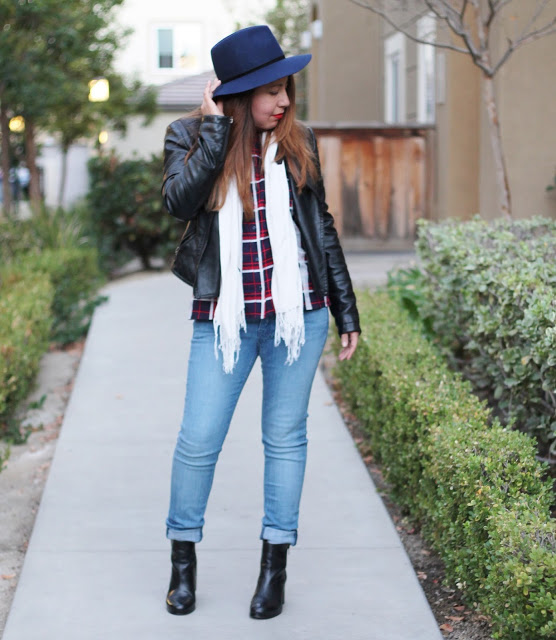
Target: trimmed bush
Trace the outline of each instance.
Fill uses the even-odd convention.
[[[13,416],[18,403],[28,394],[37,372],[41,356],[46,352],[49,342],[68,343],[80,338],[86,333],[94,308],[106,298],[95,295],[102,281],[98,265],[97,250],[83,246],[87,242],[80,213],[75,209],[70,211],[43,208],[27,220],[9,220],[0,222],[0,301],[0,436],[13,441],[24,439]],[[0,454],[0,469],[8,451],[4,449]]]
[[[89,327],[93,311],[106,298],[95,294],[102,281],[98,263],[97,251],[92,248],[68,248],[70,249],[46,250],[39,254],[25,254],[13,263],[13,269],[31,279],[35,273],[44,273],[48,275],[54,288],[54,295],[51,311],[53,317],[51,339],[55,342],[64,344],[77,340],[85,335]]]
[[[538,438],[541,455],[556,453],[556,221],[536,218],[531,220],[511,221],[500,220],[490,224],[478,219],[464,223],[420,223],[417,247],[424,275],[420,282],[422,296],[414,298],[420,306],[419,311],[453,365],[461,370],[479,392],[488,397],[495,412],[505,425],[512,425]]]
[[[48,348],[52,319],[50,311],[54,295],[53,287],[47,274],[39,273],[28,279],[16,271],[4,269],[0,279],[0,437],[6,433],[6,421],[17,405],[29,392],[37,372],[41,357]]]
[[[150,159],[138,159],[120,160],[114,155],[94,157],[88,162],[91,186],[88,196],[88,202],[91,218],[91,224],[101,256],[103,266],[110,268],[121,264],[122,259],[138,256],[144,268],[149,269],[151,265],[150,261],[153,256],[171,257],[183,232],[184,224],[173,219],[164,208],[161,194],[162,158],[153,154]]]
[[[494,637],[509,640],[556,638],[556,523],[550,519],[551,482],[544,478],[545,467],[536,461],[534,443],[524,434],[504,428],[472,391],[470,383],[448,368],[443,358],[398,303],[383,293],[370,295],[362,293],[358,295],[363,332],[355,357],[348,363],[339,363],[336,371],[346,399],[368,435],[375,455],[382,463],[385,475],[392,485],[394,498],[421,522],[424,534],[444,560],[448,579],[460,586],[470,604],[477,603],[493,619]]]

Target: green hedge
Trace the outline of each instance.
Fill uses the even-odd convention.
[[[12,416],[19,402],[29,393],[37,372],[40,360],[52,341],[64,344],[80,338],[87,332],[94,308],[106,298],[95,294],[101,282],[96,250],[91,248],[66,248],[35,253],[29,252],[20,254],[0,270],[0,437],[19,440],[19,428],[15,423]]]
[[[53,317],[51,339],[55,342],[64,344],[77,340],[85,335],[89,326],[94,308],[106,298],[95,295],[102,280],[98,264],[98,257],[96,249],[90,248],[66,248],[68,249],[46,250],[38,254],[26,253],[13,262],[13,269],[30,278],[36,273],[47,273],[54,287],[54,296],[51,309]]]
[[[102,258],[103,266],[110,268],[118,266],[121,258],[138,256],[144,269],[150,269],[152,257],[159,256],[170,259],[183,232],[184,224],[172,218],[165,209],[160,191],[162,158],[154,154],[148,159],[138,158],[123,160],[113,154],[108,156],[96,156],[89,161],[90,189],[87,198],[90,214],[90,225]]]
[[[31,278],[26,277],[20,272],[4,269],[0,279],[0,437],[6,430],[6,421],[17,405],[28,394],[38,369],[40,359],[48,347],[52,320],[50,311],[54,295],[54,289],[47,274],[36,274]]]
[[[346,399],[366,430],[376,457],[380,460],[397,500],[421,522],[424,534],[444,559],[448,578],[461,587],[469,603],[478,603],[483,611],[492,617],[494,637],[511,640],[556,638],[556,523],[550,519],[551,483],[544,478],[544,467],[536,461],[534,443],[522,433],[506,429],[490,416],[487,408],[471,391],[471,385],[447,367],[444,359],[426,339],[399,304],[384,293],[359,294],[363,334],[354,358],[348,363],[338,363],[337,372]]]
[[[556,221],[536,218],[531,220],[509,221],[502,220],[489,224],[479,219],[463,223],[450,222],[440,224],[420,223],[417,248],[423,270],[421,307],[420,311],[453,364],[473,382],[475,388],[489,398],[497,414],[505,425],[512,425],[536,437],[539,442],[541,454],[556,453]]]
[[[84,204],[76,204],[70,209],[50,208],[43,205],[34,211],[31,217],[23,219],[8,219],[0,220],[0,264],[5,264],[23,254],[38,253],[50,249],[82,248],[86,246],[93,246],[87,230],[88,212]]]

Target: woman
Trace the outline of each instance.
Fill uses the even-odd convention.
[[[173,271],[194,288],[192,316],[194,320],[184,413],[173,462],[167,536],[172,542],[172,574],[166,602],[170,614],[186,615],[195,609],[196,565],[195,544],[201,540],[204,515],[216,464],[236,403],[257,356],[261,358],[263,377],[262,428],[265,458],[261,570],[250,610],[251,618],[266,619],[282,613],[287,549],[297,541],[298,514],[306,460],[306,419],[310,390],[328,331],[328,305],[334,317],[343,343],[339,359],[349,359],[355,350],[360,330],[355,298],[332,218],[327,209],[314,134],[295,120],[295,87],[293,74],[308,64],[311,55],[286,57],[267,26],[254,26],[236,32],[215,45],[211,52],[217,80],[206,85],[201,108],[169,125],[165,140],[163,197],[170,214],[189,223],[176,254]],[[211,401],[206,400],[206,383],[210,381]]]

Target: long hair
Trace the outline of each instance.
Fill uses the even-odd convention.
[[[224,166],[216,181],[206,205],[211,210],[219,210],[223,206],[231,178],[235,177],[239,195],[241,199],[245,218],[254,219],[254,209],[251,184],[252,145],[257,131],[251,112],[251,103],[254,90],[238,94],[222,97],[224,115],[233,117]],[[295,84],[293,76],[288,76],[286,90],[290,103],[282,118],[273,130],[275,138],[278,144],[277,161],[285,158],[299,192],[306,186],[308,175],[316,181],[317,172],[314,154],[311,147],[306,128],[295,119]],[[263,161],[268,148],[271,136],[267,136],[262,151]],[[200,108],[187,115],[191,117],[201,117]]]

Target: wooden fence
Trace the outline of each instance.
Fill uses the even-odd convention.
[[[312,127],[317,137],[328,205],[335,218],[338,231],[343,238],[375,240],[383,242],[392,241],[410,245],[415,235],[415,223],[418,218],[430,218],[433,192],[433,153],[434,127],[420,126],[413,128],[406,126],[401,127],[351,124],[330,126],[314,123]]]

